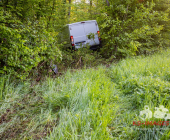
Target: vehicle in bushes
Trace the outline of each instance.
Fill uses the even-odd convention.
[[[83,21],[65,25],[61,32],[60,37],[61,38],[60,41],[65,42],[65,41],[67,42],[65,46],[66,47],[68,47],[74,50],[78,49],[82,47],[86,47],[88,46],[93,50],[99,48],[99,47],[101,44],[100,33],[98,25],[96,20],[91,20],[87,21]]]

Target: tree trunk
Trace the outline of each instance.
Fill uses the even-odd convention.
[[[70,17],[71,5],[71,0],[69,0],[69,5],[68,14],[68,18],[70,22]]]
[[[110,4],[108,0],[106,0],[107,7],[108,6],[110,6]]]
[[[47,30],[48,30],[52,16],[54,12],[55,6],[55,0],[53,0],[53,5],[51,11],[51,15],[49,15],[49,19],[47,23]]]
[[[90,8],[89,12],[90,14],[90,18],[92,18],[92,0],[90,0]]]

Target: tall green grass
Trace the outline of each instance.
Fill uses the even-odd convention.
[[[0,91],[0,100],[3,100],[8,92],[8,91],[13,89],[10,88],[9,76],[4,76],[0,77],[0,88],[1,86]]]
[[[168,52],[165,52],[151,56],[145,57],[140,58],[142,57],[132,59],[132,58],[124,60],[119,63],[115,66],[113,65],[109,71],[109,77],[111,77],[113,82],[117,83],[119,89],[121,89],[122,93],[126,95],[133,95],[141,98],[136,98],[136,103],[140,104],[144,102],[146,104],[152,103],[155,107],[156,106],[160,104],[163,104],[168,107],[170,106],[169,98],[170,98],[170,68],[170,59],[169,50],[166,51]]]
[[[48,85],[51,85],[49,92],[46,93],[44,98],[49,102],[53,109],[58,106],[58,100],[62,101],[65,106],[60,109],[59,114],[60,117],[59,124],[54,130],[52,134],[47,139],[54,139],[52,138],[59,139],[110,139],[108,124],[116,117],[117,108],[118,110],[119,106],[115,106],[119,99],[118,91],[115,88],[115,86],[108,77],[106,77],[104,68],[99,68],[98,70],[92,69],[84,70],[74,73],[76,74],[71,75],[70,72],[66,73],[65,78],[61,79],[59,83],[56,81],[56,86],[52,86],[48,81]],[[67,102],[63,97],[67,97]],[[53,92],[58,90],[58,93]],[[52,82],[55,84],[55,81]],[[63,95],[61,96],[58,95]]]
[[[149,106],[153,113],[156,106],[162,105],[170,110],[170,59],[169,55],[170,49],[161,53],[146,57],[127,58],[121,61],[117,64],[114,64],[109,68],[101,66],[96,68],[85,69],[76,71],[68,70],[65,75],[57,78],[56,79],[48,78],[43,82],[39,84],[35,84],[28,81],[21,83],[8,82],[7,78],[1,78],[0,87],[0,98],[1,102],[0,107],[0,139],[47,139],[66,140],[87,139],[102,140],[109,139],[125,140],[129,139],[142,140],[156,140],[160,139],[165,140],[170,138],[170,126],[134,126],[132,121],[142,121],[139,116],[139,112],[144,109],[145,104]],[[160,119],[152,118],[148,121],[163,121]],[[157,130],[153,128],[165,128],[167,129]],[[146,130],[142,130],[142,128],[147,128]]]
[[[128,58],[124,60],[123,60],[116,65],[112,65],[112,66],[108,71],[108,76],[111,77],[112,81],[117,84],[117,89],[120,89],[121,93],[125,96],[130,98],[131,103],[134,109],[138,112],[137,114],[139,115],[139,111],[143,110],[145,105],[149,105],[149,106],[153,113],[155,111],[155,107],[159,107],[159,105],[165,105],[163,106],[170,110],[170,57],[169,53],[170,51],[168,48],[168,50],[161,53],[146,57],[141,56],[136,58]],[[169,126],[164,130],[153,130],[153,127],[150,132],[149,130],[143,131],[144,130],[138,131],[140,139],[169,139],[170,137],[170,128]],[[158,121],[154,118],[153,118],[149,119],[153,121]],[[137,117],[135,120],[141,121],[141,119]],[[163,121],[160,119],[159,121]]]

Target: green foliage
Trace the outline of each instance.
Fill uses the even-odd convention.
[[[170,59],[169,60],[169,55],[168,53],[165,53],[157,55],[151,57],[143,58],[128,59],[126,60],[121,61],[117,66],[113,66],[111,69],[110,73],[109,73],[112,78],[113,81],[118,84],[118,88],[122,89],[123,94],[128,95],[133,97],[133,106],[137,107],[144,103],[145,104],[150,104],[156,106],[160,104],[166,105],[169,106],[169,91],[170,93],[169,84],[169,66],[168,66]]]
[[[33,21],[30,20],[33,20],[31,16],[30,17],[29,12],[33,12],[30,10],[36,10],[34,9],[29,9],[27,13],[24,8],[23,6],[23,10],[19,11],[16,13],[13,10],[14,6],[12,4],[11,6],[7,5],[7,9],[3,9],[5,10],[0,11],[0,22],[2,23],[0,26],[0,46],[1,46],[0,50],[1,54],[0,59],[0,66],[1,64],[0,73],[3,74],[11,74],[18,77],[18,78],[25,79],[33,68],[37,67],[40,62],[47,62],[49,66],[51,61],[52,62],[59,62],[61,59],[61,53],[59,49],[60,44],[58,44],[56,38],[55,40],[57,33],[53,30],[51,30],[49,25],[47,24],[49,23],[44,22],[45,19]],[[21,22],[20,18],[27,21],[27,23]],[[21,8],[20,1],[16,7]],[[23,19],[23,15],[25,18],[27,19]],[[24,4],[23,1],[22,4]],[[43,68],[46,69],[46,67]]]
[[[128,58],[116,64],[112,64],[111,68],[100,67],[74,71],[72,70],[67,71],[65,75],[54,79],[48,78],[43,82],[39,84],[37,84],[32,80],[19,83],[9,81],[7,77],[0,79],[0,95],[3,95],[0,104],[0,135],[1,139],[64,139],[139,139],[143,140],[148,139],[168,139],[169,137],[169,126],[137,126],[133,125],[133,121],[142,121],[138,114],[143,109],[145,105],[148,105],[152,111],[161,105],[170,110],[169,98],[170,88],[169,57],[169,49],[160,54],[147,57]],[[159,120],[153,117],[150,121],[164,121],[163,119]],[[146,128],[146,130],[141,130],[142,128]]]
[[[94,67],[102,64],[106,64],[105,60],[102,57],[98,51],[93,51],[89,49],[89,47],[88,45],[86,49],[86,47],[75,50],[77,51],[67,50],[63,50],[62,53],[63,58],[61,62],[58,63],[58,65],[59,65],[61,69],[68,69],[66,68],[74,69],[85,68]]]
[[[114,104],[110,103],[119,99],[118,95],[115,95],[116,92],[112,83],[105,75],[104,69],[101,68],[97,71],[90,69],[77,72],[72,76],[68,71],[62,80],[60,78],[58,82],[52,81],[45,85],[50,85],[49,92],[45,93],[45,100],[51,104],[53,104],[53,108],[56,109],[61,100],[62,102],[61,108],[65,104],[64,108],[60,110],[59,114],[61,119],[60,118],[59,125],[54,129],[54,133],[48,138],[51,139],[55,138],[58,139],[76,139],[78,134],[81,139],[92,137],[92,139],[105,139],[109,137],[108,133],[106,128],[108,123],[110,123],[111,119],[114,115],[112,115],[113,113]],[[67,102],[65,102],[61,96],[67,96]],[[91,135],[83,135],[88,132]],[[74,135],[66,135],[69,133]],[[55,91],[58,91],[56,95]]]
[[[24,27],[18,30],[19,29],[12,29],[8,27],[2,26],[0,27],[2,36],[0,37],[4,40],[1,43],[1,63],[5,64],[6,65],[2,65],[3,71],[1,72],[9,73],[13,74],[22,79],[26,77],[29,73],[31,69],[35,67],[42,61],[59,61],[61,58],[61,53],[58,48],[55,40],[50,33],[49,34],[46,30],[34,29],[36,25],[32,26],[33,30],[28,27]]]
[[[155,7],[156,4],[152,2],[147,1],[146,3],[139,3],[138,4],[136,0],[124,1],[119,1],[115,0],[110,2],[110,6],[106,8],[106,12],[103,12],[99,18],[98,19],[99,23],[101,23],[100,27],[101,27],[102,38],[104,43],[103,51],[105,56],[115,55],[120,57],[121,56],[125,57],[126,56],[136,55],[138,53],[144,53],[145,50],[151,51],[156,49],[159,47],[165,47],[165,40],[163,36],[162,37],[162,32],[164,28],[165,23],[169,20],[168,17],[168,13],[166,12],[158,11]]]
[[[1,77],[0,78],[0,88],[1,86],[0,91],[0,100],[3,100],[8,92],[9,89],[10,91],[10,89],[6,87],[9,87],[9,77],[5,76]]]
[[[83,1],[79,2],[62,0],[63,1],[55,0],[24,0],[2,0],[0,3],[0,50],[1,53],[0,58],[0,73],[3,74],[10,73],[22,79],[25,79],[32,72],[38,70],[45,70],[47,72],[51,63],[60,64],[58,65],[64,64],[71,65],[73,62],[77,68],[77,62],[81,59],[85,64],[92,66],[96,55],[91,55],[91,52],[86,50],[82,50],[75,53],[75,55],[65,52],[65,48],[69,48],[65,41],[69,42],[69,38],[66,33],[65,36],[61,36],[60,32],[63,32],[63,28],[66,24],[85,20],[96,19],[100,28],[103,47],[99,57],[104,56],[105,58],[114,57],[123,57],[147,53],[154,51],[169,45],[169,15],[168,2],[164,0],[155,0],[153,1],[149,0],[145,1],[133,0],[120,1],[116,0],[109,1],[109,7],[104,0],[99,0]],[[91,34],[87,37],[92,38],[95,36]],[[61,59],[63,53],[63,61],[59,62]],[[68,39],[63,41],[63,38]]]

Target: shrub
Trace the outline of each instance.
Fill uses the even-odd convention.
[[[0,22],[4,22],[0,26],[0,44],[1,48],[0,63],[1,66],[0,71],[1,74],[10,74],[22,79],[25,79],[33,68],[37,67],[40,62],[45,61],[49,63],[52,61],[57,61],[57,62],[61,60],[61,53],[59,49],[59,43],[58,45],[55,39],[55,36],[51,36],[53,35],[45,29],[43,25],[39,25],[39,22],[35,23],[30,26],[28,22],[28,25],[20,23],[20,21],[12,17],[11,13],[9,12],[8,11],[8,16],[3,16],[3,12],[0,12],[1,18],[0,17]],[[8,20],[8,18],[10,18],[13,20]]]

